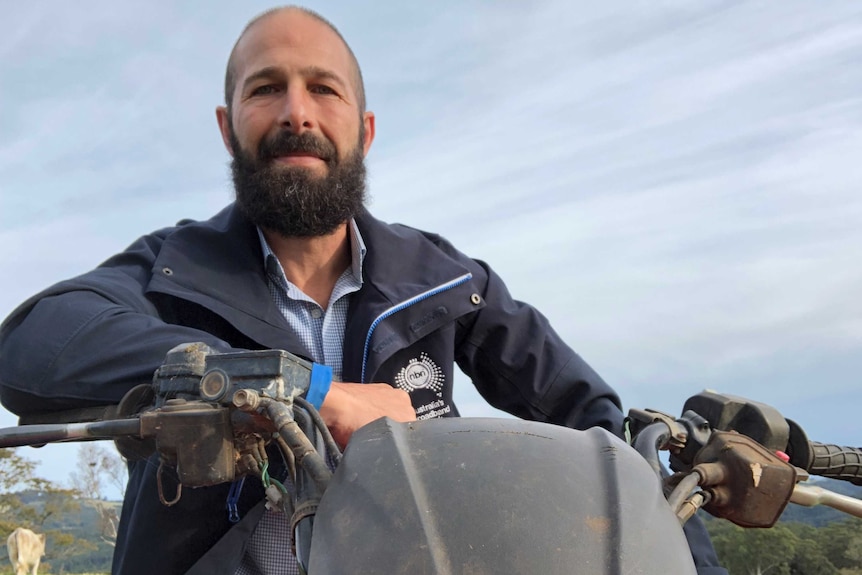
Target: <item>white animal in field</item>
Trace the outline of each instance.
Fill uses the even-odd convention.
[[[30,530],[25,528],[16,528],[9,536],[7,540],[7,547],[10,560],[12,564],[15,575],[28,575],[28,570],[31,575],[36,575],[41,558],[45,552],[45,543],[46,539],[45,534],[37,534]]]

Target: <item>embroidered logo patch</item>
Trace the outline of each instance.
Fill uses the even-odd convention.
[[[439,393],[443,387],[444,377],[442,369],[434,363],[426,353],[423,351],[418,359],[411,359],[408,364],[397,373],[395,377],[395,382],[397,387],[409,393],[417,389],[429,389]]]

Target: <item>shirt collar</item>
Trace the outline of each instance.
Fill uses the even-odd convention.
[[[367,249],[354,218],[350,218],[348,228],[350,236],[351,258],[351,272],[356,282],[361,286],[363,282],[362,277],[363,264],[367,251]],[[280,263],[268,243],[260,227],[256,227],[263,255],[264,269],[269,273],[277,273],[288,285],[292,285],[287,279]]]

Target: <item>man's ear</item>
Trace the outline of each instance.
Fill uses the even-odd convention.
[[[234,152],[232,148],[230,134],[230,125],[229,112],[225,106],[218,106],[215,111],[220,132],[226,149],[232,158],[234,156]]]
[[[374,113],[370,111],[366,111],[363,115],[364,132],[363,151],[363,156],[367,156],[375,135],[375,117]]]

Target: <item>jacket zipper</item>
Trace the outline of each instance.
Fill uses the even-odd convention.
[[[417,295],[388,309],[379,315],[372,323],[369,329],[364,346],[362,363],[361,382],[365,383],[366,368],[368,357],[370,341],[375,328],[385,319],[411,306],[428,298],[461,285],[469,281],[472,277],[471,272]]]

